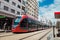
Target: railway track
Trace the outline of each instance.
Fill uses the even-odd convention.
[[[1,36],[2,34],[4,34],[4,33],[0,34],[0,37],[7,37],[8,36],[18,35],[18,34],[11,33],[11,34],[5,33],[6,35]],[[32,35],[29,35],[32,36],[44,32],[43,30],[42,32],[36,33]],[[27,33],[20,33],[20,34],[27,34]],[[28,33],[32,33],[32,32],[28,32]],[[28,38],[29,36],[27,36]],[[7,34],[8,34],[8,35]]]
[[[25,39],[36,35],[42,33],[42,32],[38,32],[38,33],[30,35],[26,37],[19,39],[20,40],[24,40]],[[51,30],[49,31],[44,35],[40,38],[38,39],[40,40],[46,36],[50,31],[53,31]],[[42,31],[44,32],[46,31]]]
[[[36,32],[35,34],[34,32],[30,32],[30,33],[20,33],[20,34],[13,34],[13,33],[7,35],[0,36],[0,38],[3,38],[3,37],[10,37],[10,36],[19,35],[20,36],[20,35],[25,35],[21,38],[19,40],[23,40],[26,39],[30,37],[40,34],[40,33],[45,32],[46,30],[41,30],[42,31]],[[47,35],[51,30],[47,32],[44,36],[42,36],[39,40],[42,39],[44,36]],[[31,33],[33,33],[32,35]],[[28,35],[29,34],[29,35]],[[30,34],[31,34],[31,35]],[[26,36],[27,35],[27,36]]]
[[[17,34],[10,33],[12,34],[7,33],[6,32],[4,36],[4,32],[3,34],[0,34],[0,38],[3,37],[12,36]]]

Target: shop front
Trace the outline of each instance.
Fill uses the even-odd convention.
[[[0,29],[5,30],[5,29],[10,30],[11,30],[13,18],[12,18],[5,16],[0,15]],[[6,24],[5,25],[5,23],[6,23]]]
[[[11,14],[6,12],[0,11],[0,30],[6,30],[4,29],[11,30],[12,26],[13,19],[14,20],[17,16],[15,14]]]

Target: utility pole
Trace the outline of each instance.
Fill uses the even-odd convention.
[[[55,27],[52,23],[53,31],[53,37],[55,37]]]

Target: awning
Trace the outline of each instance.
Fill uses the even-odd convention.
[[[6,18],[6,16],[4,16],[0,15],[0,18]]]

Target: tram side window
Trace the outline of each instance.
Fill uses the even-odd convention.
[[[23,20],[20,25],[22,27],[27,27],[27,19],[23,19]]]
[[[32,19],[28,18],[28,27],[31,28],[31,20]]]
[[[31,24],[32,24],[31,28],[36,28],[36,24],[37,25],[35,20],[34,21],[33,19]]]
[[[37,20],[37,25],[40,29],[40,24]]]
[[[36,27],[35,26],[35,22],[36,21],[32,20],[32,28]]]
[[[37,29],[38,25],[37,20],[35,23],[35,26]]]

